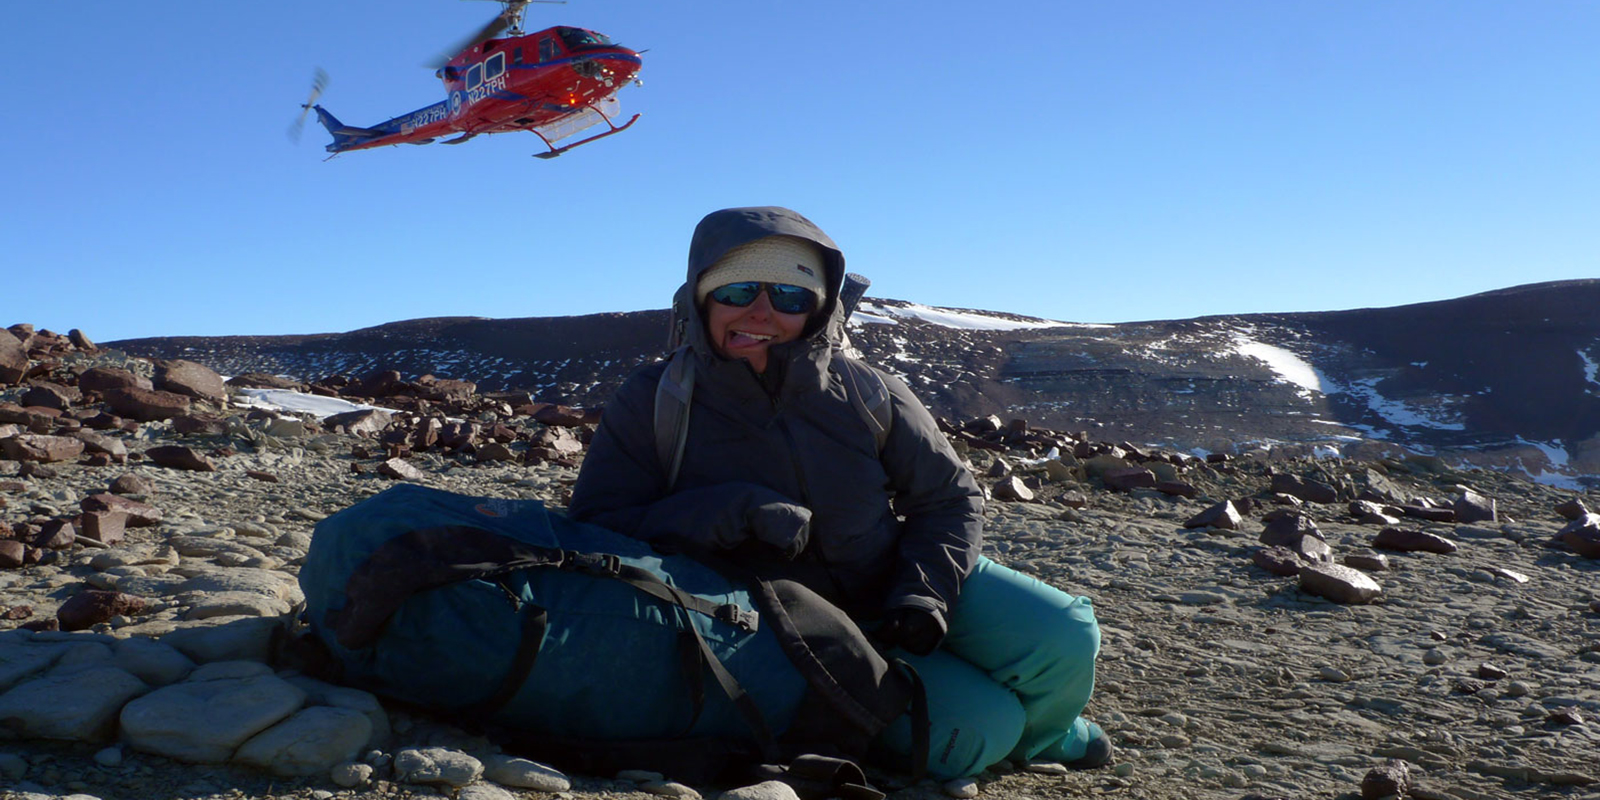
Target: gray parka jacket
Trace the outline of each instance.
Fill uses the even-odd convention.
[[[829,368],[843,339],[845,318],[838,299],[845,271],[843,258],[834,242],[810,221],[786,208],[725,209],[707,216],[695,230],[689,254],[687,280],[678,297],[688,299],[686,337],[696,368],[686,447],[676,485],[670,487],[655,446],[654,399],[665,361],[634,371],[607,405],[574,489],[568,512],[576,519],[596,523],[669,549],[677,542],[728,550],[755,541],[804,544],[794,563],[812,589],[839,602],[851,613],[871,616],[896,607],[930,611],[947,630],[949,613],[981,550],[981,492],[928,413],[901,380],[881,372],[890,395],[894,421],[880,454],[872,431],[850,400],[839,375]],[[726,360],[712,349],[700,309],[692,306],[693,290],[703,272],[734,246],[779,233],[815,242],[825,254],[827,297],[798,340],[770,347],[766,374],[756,374],[746,360]]]

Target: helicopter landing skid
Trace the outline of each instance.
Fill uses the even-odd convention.
[[[536,130],[532,131],[550,148],[549,152],[532,154],[537,158],[548,159],[554,158],[571,149],[620,132],[628,128],[639,118],[641,114],[635,114],[625,123],[619,126],[612,123],[610,119],[601,114],[602,118],[611,126],[609,130],[560,147],[555,147],[543,134]]]

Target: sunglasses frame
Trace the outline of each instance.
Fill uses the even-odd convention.
[[[752,304],[760,294],[766,293],[773,310],[779,313],[792,314],[809,314],[816,310],[819,304],[815,293],[809,289],[791,284],[777,284],[761,281],[741,281],[724,285],[708,293],[708,298],[722,305],[743,308]],[[730,289],[744,290],[752,286],[756,287],[745,302],[739,303],[723,295]],[[787,300],[782,298],[802,295],[807,298],[804,306],[792,311],[780,307],[780,303],[787,304]]]

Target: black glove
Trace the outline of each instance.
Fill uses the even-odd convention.
[[[937,648],[946,633],[938,618],[928,611],[912,608],[897,608],[888,612],[883,623],[874,634],[879,641],[890,647],[898,647],[914,655],[925,656]]]
[[[748,512],[746,519],[750,535],[754,539],[778,550],[785,559],[792,560],[804,550],[809,540],[809,526],[812,511],[804,507],[786,502],[772,502],[755,507]]]

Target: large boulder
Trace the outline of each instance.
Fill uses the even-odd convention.
[[[167,391],[139,389],[133,386],[109,390],[105,395],[106,401],[113,412],[121,416],[143,422],[163,420],[190,413],[190,400],[187,396]]]
[[[8,331],[0,331],[0,386],[19,384],[28,370],[28,359],[26,351],[17,338]]]
[[[226,403],[227,393],[225,382],[219,374],[209,368],[197,363],[179,359],[159,362],[155,382],[158,389],[198,399],[219,403]]]

